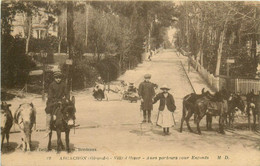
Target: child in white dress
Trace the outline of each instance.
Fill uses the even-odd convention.
[[[163,91],[155,96],[153,100],[153,104],[160,100],[159,111],[157,121],[157,125],[161,126],[163,129],[164,134],[168,135],[169,133],[169,128],[173,126],[174,126],[174,120],[173,113],[175,110],[176,109],[175,102],[172,95],[167,91],[171,90],[166,86],[168,85],[163,85],[160,89]]]

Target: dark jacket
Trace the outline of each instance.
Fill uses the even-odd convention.
[[[59,84],[54,81],[49,85],[48,96],[47,105],[46,110],[45,108],[46,113],[52,113],[55,108],[54,104],[58,102],[59,101],[60,101],[65,97],[67,99],[69,99],[69,92],[66,87],[66,83],[62,81],[62,82],[59,83]]]
[[[140,83],[138,90],[138,93],[140,97],[144,100],[142,104],[142,109],[145,110],[152,110],[153,108],[152,98],[153,98],[155,94],[154,85],[153,83],[144,81],[145,82]]]
[[[154,97],[154,101],[153,104],[157,102],[159,99],[160,101],[159,110],[162,111],[164,110],[166,104],[168,110],[172,112],[174,112],[176,108],[175,103],[175,102],[172,95],[169,92],[167,98],[164,97],[163,92],[158,94],[157,94],[155,98]]]

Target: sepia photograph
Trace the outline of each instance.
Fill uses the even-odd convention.
[[[65,166],[69,165],[84,166],[260,166],[260,1],[221,1],[141,0],[117,0],[111,1],[97,0],[1,0],[1,7],[1,166]]]

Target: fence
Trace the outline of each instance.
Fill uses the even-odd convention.
[[[200,74],[207,82],[215,91],[219,91],[220,89],[220,79],[219,77],[215,77],[214,75],[210,73],[200,65],[197,61],[190,57],[189,56],[189,60],[191,64]]]
[[[260,89],[260,80],[256,79],[235,79],[235,92],[240,92],[242,94],[246,94],[250,92],[252,91],[250,90],[254,90],[255,93],[259,93]]]

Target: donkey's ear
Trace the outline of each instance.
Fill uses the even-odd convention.
[[[73,95],[71,98],[72,103],[75,104],[75,97]]]
[[[30,106],[33,107],[34,107],[33,103],[31,101]]]

